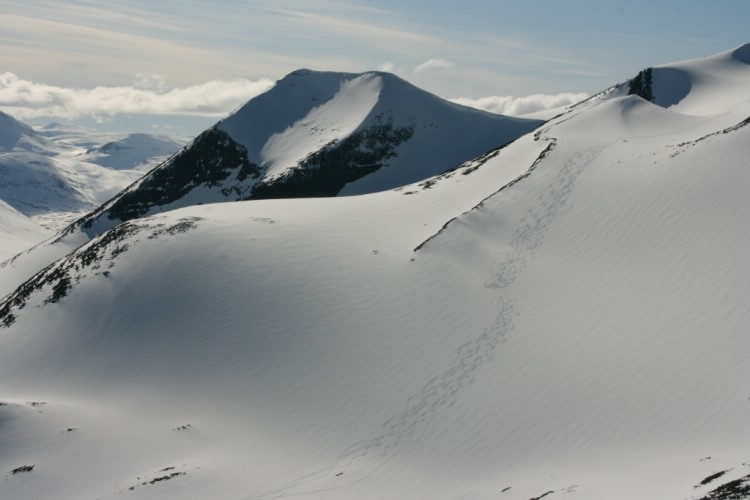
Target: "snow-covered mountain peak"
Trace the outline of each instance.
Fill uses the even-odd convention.
[[[712,115],[730,111],[740,105],[750,102],[750,89],[747,84],[750,74],[750,43],[740,47],[714,55],[691,60],[657,66],[653,70],[653,92],[655,104],[686,114],[699,115]]]
[[[542,121],[501,116],[450,103],[391,74],[379,72],[354,73],[322,72],[303,69],[287,75],[268,91],[256,97],[198,137],[189,145],[86,219],[84,227],[90,235],[101,233],[119,223],[133,218],[196,204],[266,198],[324,197],[370,193],[400,187],[444,172],[491,149],[503,146],[537,127]]]
[[[305,116],[288,126],[284,131],[275,133],[268,137],[257,157],[257,162],[265,169],[268,179],[276,178],[289,169],[295,167],[309,155],[329,144],[350,136],[361,125],[378,101],[383,84],[382,78],[373,74],[362,74],[349,79],[344,79],[340,82],[338,90],[329,100],[311,108]],[[317,99],[313,96],[310,103],[317,103]],[[313,79],[307,76],[308,81]]]
[[[365,74],[314,71],[306,69],[301,69],[293,72],[278,81],[271,89],[251,100],[228,117],[220,122],[220,128],[247,148],[250,155],[250,160],[256,163],[260,162],[260,153],[269,137],[283,132],[293,124],[304,118],[314,109],[334,98],[344,83],[365,76]]]

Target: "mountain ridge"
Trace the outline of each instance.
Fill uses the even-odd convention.
[[[451,103],[419,89],[394,75],[382,72],[344,73],[297,70],[278,81],[272,89],[255,98],[202,134],[189,146],[132,186],[82,223],[89,234],[98,234],[119,222],[192,204],[262,198],[312,197],[360,194],[395,188],[444,172],[477,155],[513,140],[540,125],[542,121],[505,117]],[[187,178],[182,174],[188,170],[192,172]]]

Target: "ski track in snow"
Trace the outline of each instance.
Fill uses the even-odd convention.
[[[514,318],[518,316],[511,299],[501,292],[513,283],[533,259],[554,219],[569,208],[567,202],[578,178],[608,144],[602,144],[571,156],[562,165],[556,178],[540,196],[522,219],[511,242],[512,249],[485,286],[498,292],[494,298],[498,312],[497,317],[477,338],[461,345],[451,365],[426,383],[418,395],[410,398],[402,411],[385,421],[375,437],[352,445],[326,467],[294,480],[284,487],[250,496],[249,499],[274,499],[289,495],[310,494],[334,489],[364,480],[395,455],[418,434],[422,433],[438,413],[454,405],[459,391],[473,382],[478,368],[494,358],[497,345],[503,342],[507,333],[514,328]]]

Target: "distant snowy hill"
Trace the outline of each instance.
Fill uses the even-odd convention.
[[[0,111],[0,153],[19,152],[24,152],[33,153],[50,156],[59,153],[61,150],[54,142],[41,135],[36,133],[30,126],[17,120],[11,116]]]
[[[28,126],[8,115],[4,113],[0,112],[0,150],[5,151],[10,151],[23,146],[24,139],[29,138],[33,138],[35,135],[34,131]]]
[[[45,227],[59,229],[105,202],[142,176],[143,172],[179,149],[183,143],[177,139],[146,134],[133,134],[125,137],[57,123],[33,128],[0,111],[0,199]]]
[[[750,232],[744,230],[750,210],[750,64],[747,46],[710,57],[653,68],[654,104],[616,87],[573,108],[504,148],[488,152],[447,173],[392,190],[360,196],[263,200],[197,205],[129,220],[89,241],[24,282],[0,304],[0,494],[3,498],[262,499],[612,499],[706,500],[750,498],[750,373],[746,367],[750,354]],[[282,178],[297,155],[270,148],[267,165]],[[670,85],[671,70],[688,75],[691,92]]]
[[[165,160],[176,152],[184,145],[181,141],[165,136],[158,136],[150,134],[137,133],[130,134],[125,137],[88,150],[81,156],[81,160],[97,164],[111,169],[147,169]]]
[[[53,235],[53,231],[43,228],[2,200],[0,198],[0,262],[5,260],[28,248],[33,244]]]
[[[450,103],[423,91],[389,73],[355,74],[298,70],[283,78],[269,91],[253,99],[233,114],[202,134],[189,146],[146,176],[92,216],[85,224],[91,234],[99,233],[122,221],[195,204],[249,199],[333,196],[369,193],[402,186],[441,173],[491,149],[501,146],[534,129],[541,121],[500,116]]]

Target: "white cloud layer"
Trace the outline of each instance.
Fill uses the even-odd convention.
[[[589,94],[583,93],[560,93],[555,95],[543,94],[536,94],[524,97],[500,96],[493,96],[478,98],[467,98],[463,97],[448,99],[456,103],[499,114],[517,116],[561,107],[577,103],[587,98]]]
[[[86,116],[101,119],[120,114],[195,115],[199,116],[222,117],[270,87],[274,82],[269,79],[252,80],[241,79],[229,81],[211,81],[197,85],[180,88],[168,88],[163,78],[157,75],[139,75],[132,86],[100,87],[89,89],[67,88],[38,83],[20,78],[13,73],[0,73],[0,109],[22,120],[43,116],[70,119]]]
[[[438,69],[450,69],[454,67],[454,65],[452,62],[442,59],[430,59],[415,67],[413,71],[416,74],[422,73],[429,70]]]
[[[39,117],[54,117],[58,119],[94,118],[98,121],[105,121],[119,114],[177,115],[222,118],[249,100],[272,86],[274,81],[268,79],[252,80],[211,81],[197,85],[171,89],[160,75],[138,75],[131,86],[105,87],[101,86],[90,89],[60,87],[21,79],[12,72],[0,73],[0,109],[21,120],[27,120]],[[561,107],[576,103],[589,96],[585,93],[561,93],[552,95],[546,94],[537,94],[524,97],[496,96],[477,98],[458,97],[449,100],[456,103],[504,115],[522,115]],[[414,73],[435,69],[445,69],[453,66],[449,61],[432,59],[412,69]],[[380,68],[387,71],[395,69],[388,63]]]

